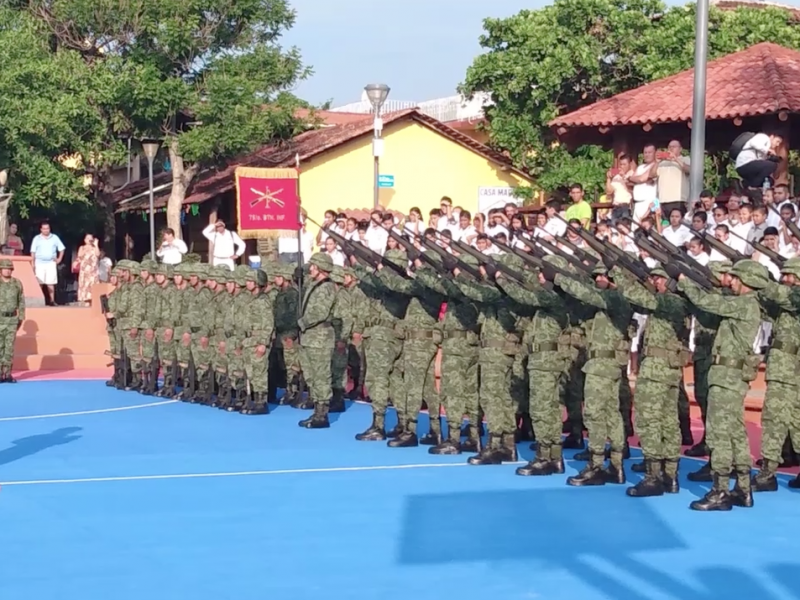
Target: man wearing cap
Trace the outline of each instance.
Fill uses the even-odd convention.
[[[496,278],[498,286],[517,302],[535,309],[534,317],[527,320],[526,340],[529,345],[529,351],[527,368],[530,382],[528,408],[537,438],[536,457],[526,465],[517,469],[516,474],[523,476],[543,476],[564,473],[561,433],[561,399],[565,369],[572,353],[572,348],[561,340],[562,332],[568,325],[567,307],[562,292],[545,288],[546,278],[541,274],[535,275],[531,274],[524,286],[498,272]],[[563,257],[547,255],[544,261],[566,271],[570,266]]]
[[[359,284],[357,276],[352,268],[348,266],[343,269],[343,285],[340,292],[343,296],[343,301],[348,310],[344,316],[343,329],[350,332],[350,336],[347,341],[348,365],[353,386],[349,396],[351,400],[360,399],[363,392],[363,381],[365,372],[363,354],[363,334],[365,322],[364,317],[368,308],[368,302],[363,290]]]
[[[276,366],[282,365],[285,372],[286,384],[286,391],[281,400],[281,404],[289,404],[298,408],[304,405],[304,399],[299,395],[301,378],[299,352],[299,332],[297,323],[299,306],[299,291],[293,280],[295,266],[290,264],[281,264],[276,266],[273,277],[274,285],[274,294],[273,298],[275,329],[275,346]]]
[[[581,280],[543,270],[542,274],[575,299],[595,309],[594,315],[585,325],[586,330],[591,332],[587,344],[587,359],[581,371],[585,374],[584,393],[584,418],[588,433],[590,460],[586,467],[576,476],[568,478],[567,483],[573,486],[599,486],[607,483],[624,484],[626,480],[623,465],[623,459],[626,441],[622,416],[620,410],[620,385],[623,369],[627,368],[630,349],[629,328],[633,313],[631,306],[625,297],[612,286],[613,275],[607,272],[608,266],[599,261],[592,272],[596,282],[594,287]],[[605,450],[606,440],[610,445],[610,464],[605,468]]]
[[[16,381],[12,376],[14,345],[16,334],[25,319],[25,300],[22,285],[19,280],[13,277],[13,262],[9,259],[0,259],[0,383],[15,383]]]
[[[218,220],[213,224],[209,224],[202,232],[204,236],[208,239],[213,251],[213,255],[210,262],[214,266],[222,266],[227,268],[228,270],[233,271],[236,263],[244,253],[246,249],[245,243],[236,232],[227,230],[225,224],[222,220]]]
[[[329,412],[345,412],[344,396],[347,380],[347,344],[351,336],[352,328],[351,308],[348,303],[349,296],[344,289],[344,269],[335,264],[329,276],[334,285],[337,292],[332,315],[332,320],[335,341],[331,361],[332,383],[332,394]]]
[[[688,341],[690,329],[688,305],[684,298],[669,292],[667,285],[670,279],[669,269],[674,266],[668,263],[665,267],[657,266],[651,270],[649,278],[653,292],[618,266],[612,270],[617,288],[637,311],[647,315],[642,340],[642,359],[636,389],[636,427],[644,457],[645,477],[627,490],[627,495],[634,497],[660,496],[666,493],[679,493],[678,468],[681,446],[678,412],[679,387],[682,381],[683,370],[689,360]]]
[[[252,324],[248,316],[249,312],[249,307],[255,296],[248,292],[248,279],[252,277],[253,269],[245,265],[238,265],[234,272],[235,288],[233,292],[233,334],[228,341],[229,366],[228,371],[230,376],[232,388],[235,392],[234,410],[242,410],[249,396],[248,383],[246,375],[246,364],[247,360],[244,355],[244,341],[252,335]],[[255,287],[257,276],[249,285]]]
[[[176,388],[178,381],[178,348],[184,333],[189,331],[187,319],[188,313],[188,296],[186,292],[187,285],[184,277],[185,265],[180,263],[174,266],[162,264],[160,268],[165,273],[166,278],[160,289],[161,297],[159,322],[157,331],[158,351],[158,357],[164,380],[164,386],[157,392],[157,396],[173,398],[177,393]]]
[[[229,367],[234,348],[234,323],[236,318],[233,297],[234,293],[237,289],[236,274],[232,271],[227,271],[225,267],[219,266],[217,276],[217,292],[214,298],[214,303],[216,310],[214,318],[215,327],[212,345],[214,352],[212,362],[218,390],[217,398],[212,405],[225,410],[233,408],[232,395],[233,390]]]
[[[781,267],[781,285],[771,282],[759,292],[759,298],[774,323],[774,337],[766,360],[766,376],[767,386],[762,413],[761,455],[762,459],[761,471],[752,479],[753,491],[778,491],[776,473],[782,457],[782,449],[787,433],[795,447],[800,447],[800,390],[798,386],[798,373],[800,369],[800,271],[800,258],[796,257],[787,260]],[[789,484],[791,488],[800,487],[800,476]]]
[[[722,318],[712,349],[712,365],[709,372],[709,385],[707,431],[707,442],[711,451],[711,469],[713,473],[713,487],[702,499],[692,502],[690,508],[701,511],[731,510],[732,506],[751,507],[753,502],[750,480],[751,462],[750,451],[744,419],[744,401],[751,381],[755,380],[761,360],[760,355],[754,354],[752,347],[761,325],[761,309],[756,291],[766,288],[770,280],[766,267],[746,258],[736,263],[730,270],[732,297],[706,292],[681,274],[678,287],[696,307]],[[737,472],[737,483],[733,490],[728,489],[732,467]]]
[[[106,328],[109,341],[109,350],[108,354],[112,357],[113,367],[113,374],[110,380],[106,381],[107,387],[117,387],[124,372],[121,362],[122,351],[122,347],[118,329],[116,326],[116,319],[115,314],[118,302],[121,296],[119,276],[120,272],[119,267],[115,266],[109,271],[109,282],[113,287],[106,297],[107,301],[108,312],[103,313],[106,320]]]
[[[211,404],[215,385],[215,375],[213,362],[215,354],[214,337],[216,330],[217,306],[217,295],[224,289],[225,283],[218,284],[219,277],[225,282],[227,268],[208,266],[201,270],[195,300],[191,307],[190,320],[192,324],[192,358],[195,368],[195,380],[197,391],[195,395],[184,399],[193,402]],[[205,286],[201,285],[205,279]]]
[[[168,282],[166,271],[161,269],[157,263],[148,258],[143,260],[140,275],[143,285],[143,296],[144,300],[143,319],[139,326],[142,331],[140,342],[141,346],[142,372],[143,383],[141,392],[146,395],[153,395],[157,390],[157,383],[159,370],[157,330],[161,316],[162,286],[166,286]]]
[[[333,283],[328,277],[333,268],[333,263],[329,256],[322,253],[315,253],[309,261],[309,283],[304,291],[301,306],[301,316],[297,323],[302,335],[302,345],[300,349],[300,364],[309,387],[309,394],[314,402],[314,412],[312,416],[299,422],[300,427],[312,429],[329,427],[328,412],[332,393],[331,354],[334,347],[335,335],[332,323],[336,291]]]
[[[709,455],[709,449],[706,442],[706,432],[705,427],[707,419],[708,393],[709,388],[708,376],[712,363],[712,351],[714,340],[721,321],[721,317],[693,307],[692,312],[693,316],[694,344],[692,367],[693,371],[694,398],[700,409],[704,432],[700,442],[685,451],[685,455],[691,457],[700,457]],[[710,292],[722,295],[730,294],[730,279],[729,272],[733,265],[731,261],[710,261],[707,266],[720,283],[720,287],[713,288]],[[689,473],[687,477],[692,481],[712,482],[712,474],[709,463],[701,473]]]
[[[269,382],[268,366],[269,351],[274,329],[274,317],[272,301],[268,294],[262,290],[268,279],[266,271],[250,269],[245,276],[247,290],[241,294],[251,297],[246,306],[246,321],[248,325],[248,330],[242,343],[245,372],[251,393],[241,410],[242,414],[251,415],[268,414],[268,401]]]
[[[124,286],[126,290],[122,304],[117,310],[118,322],[122,333],[127,363],[127,369],[131,376],[130,382],[126,383],[125,391],[140,391],[142,384],[142,376],[143,362],[141,356],[140,340],[142,332],[142,324],[145,318],[146,303],[142,278],[142,274],[149,276],[148,272],[138,263],[130,260],[127,271],[127,282]]]

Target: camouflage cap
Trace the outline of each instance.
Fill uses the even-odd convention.
[[[524,262],[522,258],[515,254],[511,253],[502,253],[494,256],[495,260],[500,263],[509,267],[520,269],[524,267]]]
[[[13,270],[14,268],[13,262],[9,259],[0,259],[0,269],[6,269]]]
[[[592,276],[609,276],[608,270],[601,260],[597,263],[596,263],[591,272]]]
[[[344,273],[343,268],[337,265],[334,265],[331,271],[329,276],[332,281],[338,284],[344,284]]]
[[[768,269],[763,265],[751,259],[746,259],[738,262],[731,268],[730,275],[741,280],[744,285],[753,289],[762,289],[768,285],[770,281],[770,275]]]
[[[392,249],[385,252],[383,259],[396,265],[405,268],[408,264],[408,259],[407,255],[403,250],[399,249]]]
[[[251,273],[247,272],[238,271],[233,273],[231,279],[237,286],[241,287],[245,287],[249,277]],[[252,268],[248,270],[255,272]]]
[[[551,265],[560,269],[567,270],[571,266],[567,260],[564,257],[555,255],[546,255],[542,260],[547,263]]]
[[[131,268],[131,261],[127,259],[123,259],[117,262],[116,268],[121,271],[129,271]]]
[[[260,269],[249,269],[249,270],[245,275],[245,281],[252,281],[257,283],[259,278],[258,276]]]
[[[211,279],[215,281],[219,284],[225,284],[228,280],[228,275],[232,273],[227,267],[216,266],[211,268],[207,279]]]
[[[291,280],[293,278],[294,272],[297,266],[294,264],[277,263],[279,264],[274,265],[272,269],[268,271],[268,275],[270,279],[274,279],[276,277],[280,277]]]
[[[314,265],[323,272],[330,273],[333,268],[333,261],[329,255],[324,253],[318,252],[313,255],[309,261],[309,265]]]
[[[151,274],[155,274],[158,269],[158,263],[149,258],[147,258],[141,261],[140,268],[140,272],[145,271]]]
[[[726,260],[722,261],[710,261],[707,266],[712,273],[717,276],[729,273],[734,264],[731,261]]]
[[[794,257],[785,261],[781,268],[781,274],[793,275],[796,277],[800,278],[800,257]]]
[[[342,268],[343,274],[351,277],[354,279],[358,279],[358,275],[357,274],[353,268],[349,266],[346,266]]]

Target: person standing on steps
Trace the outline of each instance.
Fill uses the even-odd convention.
[[[213,248],[213,256],[210,257],[210,262],[212,266],[225,266],[232,272],[236,263],[246,250],[246,246],[244,242],[237,233],[226,229],[225,223],[220,219],[216,223],[208,225],[202,232]]]
[[[728,511],[734,506],[750,508],[754,505],[750,482],[751,458],[744,418],[744,402],[750,384],[756,377],[762,356],[753,353],[753,345],[761,324],[761,307],[756,292],[768,286],[770,279],[768,270],[757,262],[748,259],[737,262],[730,270],[732,297],[706,292],[683,275],[679,276],[679,288],[693,305],[702,310],[722,318],[712,349],[712,365],[709,372],[709,389],[706,439],[711,453],[710,467],[713,474],[713,487],[703,498],[690,504],[691,509],[701,511]],[[729,488],[732,468],[738,477],[733,491]]]
[[[59,237],[51,232],[50,224],[46,222],[40,225],[40,234],[34,237],[31,246],[31,255],[34,260],[34,268],[36,277],[39,283],[47,292],[46,302],[50,305],[55,305],[55,290],[58,280],[58,265],[63,261],[65,247]]]
[[[12,374],[14,344],[17,333],[25,318],[25,300],[22,285],[19,280],[13,277],[13,262],[9,259],[0,259],[0,383],[17,383]]]

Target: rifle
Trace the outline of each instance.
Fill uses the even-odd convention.
[[[543,259],[537,256],[527,253],[498,241],[496,238],[492,238],[494,243],[502,250],[508,253],[512,253],[519,257],[528,264],[536,268],[541,269],[544,262]],[[548,266],[558,273],[566,277],[574,278],[576,274],[563,270],[556,266],[548,263]]]
[[[693,234],[703,240],[712,248],[717,250],[721,254],[734,263],[747,258],[747,257],[713,237],[704,232],[700,232],[692,230]]]
[[[465,263],[457,257],[449,253],[448,251],[437,244],[427,239],[424,235],[412,234],[424,248],[429,250],[439,255],[442,258],[443,264],[454,260],[456,268],[470,275],[478,281],[482,281],[484,278],[480,271],[471,265]],[[433,265],[434,264],[430,262],[428,263]],[[427,260],[430,261],[429,257]],[[424,255],[424,253],[419,254]],[[437,270],[439,270],[437,265]]]
[[[104,316],[111,313],[110,305],[108,295],[104,294],[99,296],[101,309]],[[116,327],[116,318],[114,317],[110,318],[106,317],[107,323],[112,329]]]
[[[599,262],[599,258],[587,252],[571,242],[565,237],[561,237],[563,238],[559,238],[559,243],[563,244],[573,251],[574,255],[578,257],[582,262],[587,262],[594,266]]]
[[[766,256],[780,268],[786,260],[784,257],[757,241],[749,241],[740,235],[730,230],[729,230],[732,235],[745,242],[757,251]]]
[[[669,261],[675,260],[678,263],[683,263],[703,276],[715,285],[719,283],[712,271],[706,266],[702,265],[693,259],[684,248],[676,246],[667,240],[664,236],[653,230],[646,231],[642,228],[639,229],[644,233],[633,237],[634,242],[639,246],[639,241],[643,238],[649,238],[666,250]],[[647,248],[643,248],[655,258],[657,256],[651,252]],[[656,248],[647,240],[646,243],[652,248]],[[693,278],[693,280],[699,283],[699,280]],[[664,262],[659,259],[660,262]]]
[[[418,258],[427,263],[435,269],[438,270],[441,265],[429,255],[423,252],[421,252],[406,238],[398,234],[392,229],[387,229],[389,236],[393,238],[397,243],[405,249],[407,254],[412,261]]]
[[[546,250],[549,250],[553,255],[560,256],[568,262],[586,274],[591,270],[579,258],[563,251],[556,245],[543,238],[537,238],[536,243]]]
[[[671,257],[669,253],[658,248],[651,244],[643,235],[633,240],[637,245],[661,263],[665,265],[669,263],[676,265],[680,272],[703,288],[707,290],[720,285],[719,281],[713,275],[709,278],[705,277],[703,273],[696,271],[693,266],[684,262],[677,257]]]
[[[451,244],[460,251],[470,255],[478,260],[481,265],[490,265],[507,276],[523,286],[526,285],[524,275],[520,272],[502,263],[474,248],[459,241],[451,239]]]

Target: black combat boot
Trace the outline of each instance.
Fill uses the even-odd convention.
[[[679,459],[668,459],[663,461],[662,481],[665,493],[671,494],[675,494],[679,493],[680,489],[678,475]]]
[[[746,467],[737,469],[738,478],[733,489],[730,493],[730,499],[733,506],[745,508],[750,508],[754,506],[753,497],[753,490],[750,484],[750,469]]]
[[[345,413],[346,407],[344,397],[344,390],[337,389],[333,391],[329,406],[329,413]]]
[[[636,473],[647,473],[647,464],[645,460],[642,461],[635,463],[631,465],[631,470]]]
[[[590,461],[578,475],[567,478],[567,485],[578,487],[591,486],[601,486],[607,484],[607,479],[602,466],[603,462],[603,454],[598,454],[591,457]]]
[[[262,415],[270,413],[267,400],[267,393],[263,392],[253,392],[246,402],[245,406],[240,412],[244,415]]]
[[[732,505],[730,493],[727,488],[728,484],[728,478],[721,478],[717,475],[713,474],[712,478],[714,482],[712,489],[702,498],[691,503],[690,508],[697,511],[728,511],[732,510]]]
[[[387,446],[391,448],[402,448],[417,447],[419,444],[417,435],[409,428],[404,428],[403,432],[396,437],[388,441]]]
[[[706,443],[706,438],[705,433],[700,442],[687,449],[684,453],[685,456],[695,458],[699,458],[704,457],[709,455],[709,449]]]
[[[699,469],[697,471],[691,472],[687,475],[687,480],[694,482],[710,482],[714,480],[712,471],[710,461],[708,461]]]
[[[314,402],[309,391],[309,393],[305,395],[298,393],[295,397],[291,405],[294,408],[302,410],[309,410],[314,408]]]
[[[429,432],[420,438],[419,441],[420,445],[433,446],[437,446],[442,442],[441,427],[441,418],[438,414],[434,415],[429,412]]]
[[[611,450],[609,454],[610,462],[603,470],[604,475],[607,483],[612,484],[622,485],[626,483],[626,476],[623,464],[624,456],[624,451],[615,451]]]
[[[385,422],[385,416],[382,414],[378,414],[374,413],[371,426],[363,432],[356,435],[355,438],[358,441],[386,441]]]
[[[643,497],[662,496],[664,493],[663,479],[660,460],[645,459],[646,470],[646,474],[644,478],[635,485],[626,490],[627,495],[633,497]]]
[[[546,476],[556,474],[556,466],[551,459],[551,455],[550,446],[540,443],[537,450],[536,458],[527,464],[516,469],[516,474],[520,476]]]
[[[298,425],[303,428],[312,429],[321,429],[330,427],[330,423],[328,417],[328,405],[326,404],[319,403],[315,405],[313,414],[308,418],[300,421]]]
[[[461,454],[462,451],[460,441],[460,431],[456,429],[452,433],[450,438],[428,449],[429,454],[438,455],[456,455]]]
[[[591,452],[587,447],[584,451],[578,452],[573,456],[573,460],[585,462],[591,460]]]
[[[507,452],[502,443],[502,434],[497,434],[489,433],[489,439],[486,447],[476,455],[469,458],[467,462],[471,465],[498,465],[507,460]]]
[[[762,468],[751,480],[751,487],[754,492],[774,492],[778,490],[778,481],[776,475],[776,470],[777,466],[774,461],[767,459],[762,461]]]
[[[788,487],[794,489],[800,489],[800,474],[798,474],[794,479],[788,482]]]
[[[481,450],[481,435],[484,428],[482,422],[479,426],[475,426],[469,424],[459,432],[461,437],[467,436],[467,440],[460,442],[460,448],[462,452],[475,452],[479,453]]]

